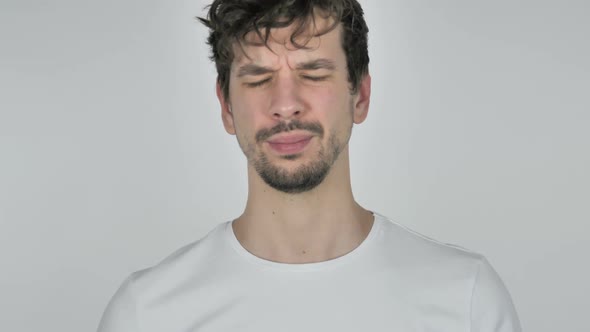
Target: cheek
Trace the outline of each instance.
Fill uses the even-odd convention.
[[[240,93],[242,94],[235,93],[232,98],[232,103],[236,105],[236,109],[235,116],[238,117],[241,122],[247,122],[258,121],[255,119],[260,118],[265,109],[267,109],[269,101],[269,96],[261,93]]]
[[[255,136],[260,129],[270,126],[264,123],[264,116],[253,107],[249,107],[249,105],[239,104],[240,106],[235,108],[233,111],[234,126],[239,140],[243,143],[254,144]]]
[[[320,111],[338,112],[343,109],[348,107],[350,96],[346,87],[339,84],[329,84],[331,85],[311,87],[305,91],[311,97],[309,100],[313,106],[321,106]]]
[[[245,114],[243,108],[238,110],[234,111],[234,124],[238,138],[242,140],[252,135],[254,124],[251,118]]]
[[[349,94],[341,93],[336,93],[333,91],[329,91],[329,89],[325,89],[325,93],[319,93],[322,91],[316,91],[312,106],[317,116],[321,118],[320,121],[333,124],[332,125],[338,126],[352,121],[351,102],[351,97]]]

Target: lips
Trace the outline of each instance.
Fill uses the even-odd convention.
[[[271,149],[276,152],[280,154],[296,154],[302,152],[309,143],[314,136],[302,134],[290,134],[288,135],[284,135],[276,136],[271,139],[267,141]]]

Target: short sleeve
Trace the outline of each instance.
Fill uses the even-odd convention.
[[[471,332],[521,332],[522,330],[513,302],[507,289],[499,276],[486,259],[484,257],[479,265],[479,268],[474,283],[471,302]]]
[[[134,279],[132,274],[126,279],[111,299],[104,312],[98,327],[98,332],[139,332],[137,321],[136,307],[136,303],[133,292],[133,283]]]

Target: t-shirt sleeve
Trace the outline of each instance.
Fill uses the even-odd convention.
[[[126,279],[111,299],[104,312],[98,327],[98,332],[139,332],[137,321],[136,306],[136,301],[133,292],[133,287],[134,275],[132,274]]]
[[[486,259],[484,257],[479,265],[474,284],[472,293],[471,306],[471,332],[521,332],[522,330],[513,302],[507,289],[499,276]]]

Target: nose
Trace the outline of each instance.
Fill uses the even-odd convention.
[[[305,110],[304,102],[302,101],[301,90],[294,78],[289,75],[285,75],[282,77],[278,77],[275,82],[272,88],[271,102],[270,105],[270,115],[276,120],[283,120],[296,119],[302,116]]]

